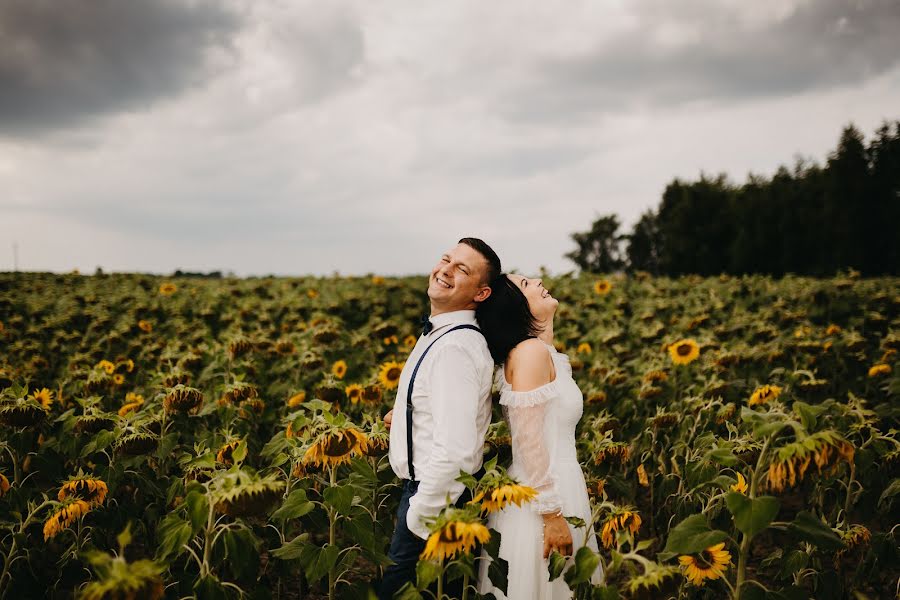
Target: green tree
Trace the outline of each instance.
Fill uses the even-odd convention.
[[[635,225],[632,232],[626,236],[628,243],[626,252],[629,270],[643,270],[655,275],[660,275],[660,256],[663,250],[661,243],[657,214],[651,209],[644,212],[639,220]]]
[[[613,214],[601,217],[594,221],[589,231],[572,233],[571,238],[577,244],[577,249],[564,255],[584,271],[597,273],[610,272],[623,268],[625,264],[622,243],[626,236],[619,233],[620,224],[617,216]]]

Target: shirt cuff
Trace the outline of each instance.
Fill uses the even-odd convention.
[[[424,540],[427,540],[431,533],[430,529],[421,521],[421,516],[411,506],[406,515],[406,524],[409,531],[418,537]]]

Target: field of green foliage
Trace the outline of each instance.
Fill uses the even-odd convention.
[[[369,598],[368,584],[384,566],[399,490],[387,460],[387,433],[381,418],[392,405],[399,373],[427,306],[425,278],[366,277],[216,279],[138,275],[4,273],[0,279],[0,598]],[[543,284],[561,301],[556,323],[556,348],[568,354],[586,402],[577,445],[593,504],[600,555],[581,547],[566,571],[560,558],[550,561],[551,576],[563,576],[578,598],[802,599],[893,598],[898,594],[900,498],[900,278],[866,279],[851,271],[828,279],[765,276],[654,278],[646,274],[546,277]],[[497,409],[484,449],[493,475],[472,485],[484,503],[441,520],[419,566],[419,585],[403,598],[430,597],[427,587],[442,571],[471,581],[473,540],[486,537],[488,551],[496,551],[496,538],[478,524],[510,458],[509,438]],[[586,577],[602,561],[607,585],[591,589]]]

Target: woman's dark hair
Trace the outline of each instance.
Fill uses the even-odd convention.
[[[476,309],[476,319],[485,337],[494,362],[499,365],[506,361],[508,353],[523,340],[538,336],[542,330],[530,309],[526,298],[518,286],[502,272],[490,282],[491,294],[487,299],[479,303]]]

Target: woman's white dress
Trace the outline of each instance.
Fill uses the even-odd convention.
[[[512,464],[508,473],[522,484],[535,488],[539,494],[534,500],[521,506],[512,505],[488,517],[488,526],[501,534],[499,555],[509,563],[507,595],[492,586],[487,574],[490,558],[483,552],[480,566],[478,591],[482,594],[492,593],[500,600],[555,600],[572,598],[572,594],[562,576],[550,583],[547,559],[543,558],[543,522],[541,514],[561,510],[564,516],[578,516],[587,523],[586,529],[570,526],[575,553],[585,543],[596,552],[598,548],[595,534],[591,525],[591,510],[584,476],[576,455],[575,430],[583,410],[583,395],[573,378],[568,356],[556,351],[554,347],[545,343],[551,355],[556,373],[554,380],[531,391],[513,391],[505,376],[502,365],[497,371],[496,379],[500,387],[500,402],[511,432]],[[592,583],[603,584],[603,569],[598,565],[592,577]]]

